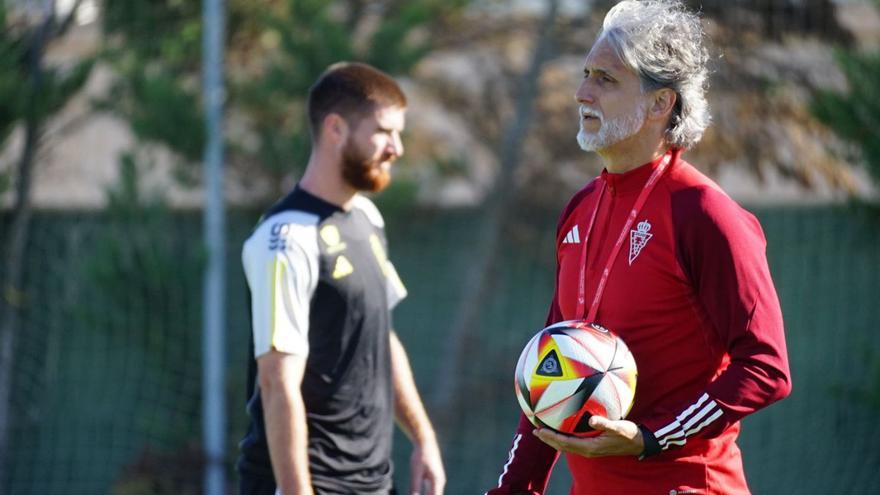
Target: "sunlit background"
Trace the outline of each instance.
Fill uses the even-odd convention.
[[[0,12],[0,398],[0,494],[206,494],[204,467],[217,465],[229,492],[234,494],[236,445],[243,434],[248,325],[240,246],[264,209],[294,185],[310,153],[304,106],[307,89],[325,67],[338,60],[364,60],[397,76],[409,96],[404,156],[395,166],[393,186],[375,199],[386,217],[390,254],[411,294],[393,315],[444,449],[450,495],[484,493],[498,479],[519,414],[511,378],[521,347],[542,325],[552,294],[555,259],[553,241],[558,213],[569,197],[602,168],[596,157],[578,150],[575,94],[584,58],[612,1],[558,0],[225,0],[223,30],[223,146],[225,243],[222,345],[219,398],[205,404],[203,276],[216,249],[204,241],[205,157],[209,144],[203,95],[205,63],[203,2],[192,0],[4,0]],[[816,0],[709,0],[687,2],[703,11],[714,57],[709,96],[714,124],[687,158],[760,218],[767,236],[769,264],[783,305],[794,386],[792,397],[746,419],[740,440],[749,484],[755,494],[873,493],[880,484],[880,332],[876,332],[880,294],[880,16],[877,2]],[[400,433],[395,440],[396,484],[407,487],[409,443]],[[566,470],[560,461],[547,493],[568,494]],[[220,432],[204,428],[203,410],[223,411]],[[205,438],[222,438],[220,457],[205,456]]]

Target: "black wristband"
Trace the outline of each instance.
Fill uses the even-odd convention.
[[[638,459],[642,460],[646,458],[660,453],[661,449],[660,445],[654,434],[648,429],[642,425],[638,425],[639,430],[641,431],[644,444],[644,451],[639,455]]]

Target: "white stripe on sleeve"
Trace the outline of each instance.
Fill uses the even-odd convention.
[[[266,219],[243,245],[242,261],[251,296],[251,313],[255,356],[259,356],[274,348],[279,351],[293,354],[308,355],[308,329],[310,301],[318,283],[318,250],[316,226],[318,220],[316,216],[302,212],[286,211]]]
[[[707,394],[703,394],[698,401],[681,412],[674,421],[658,430],[655,435],[663,451],[674,445],[685,445],[688,437],[699,432],[722,416],[723,410]]]
[[[509,457],[507,462],[504,466],[501,474],[498,479],[498,487],[502,486],[504,476],[508,473],[508,470],[515,458],[515,454],[519,443],[522,437],[522,434],[516,434],[514,438],[513,444],[511,449],[509,453]]]

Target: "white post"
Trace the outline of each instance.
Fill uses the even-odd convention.
[[[225,493],[224,457],[225,445],[225,408],[224,383],[225,349],[225,219],[223,180],[223,107],[225,95],[223,77],[223,60],[225,21],[223,0],[205,0],[203,4],[203,88],[206,134],[204,157],[205,196],[204,215],[204,238],[207,255],[203,284],[203,444],[205,456],[204,495],[220,495]]]

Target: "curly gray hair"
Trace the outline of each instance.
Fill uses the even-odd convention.
[[[598,40],[605,38],[615,50],[622,62],[639,75],[643,92],[670,87],[678,96],[666,136],[667,140],[671,145],[684,149],[694,146],[701,138],[711,119],[705,95],[708,75],[707,63],[709,59],[708,51],[704,45],[704,34],[699,16],[687,10],[680,0],[626,0],[617,4],[607,13]]]

